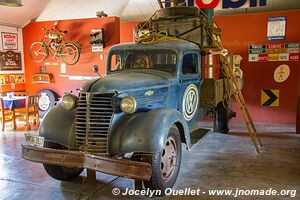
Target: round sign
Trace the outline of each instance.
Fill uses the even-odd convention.
[[[281,66],[277,67],[274,73],[274,80],[279,83],[283,82],[287,80],[290,74],[290,69],[288,65],[279,65]]]
[[[42,93],[39,99],[38,106],[39,104],[39,109],[43,111],[47,111],[45,110],[49,109],[51,102],[51,100],[49,96],[48,97],[46,93]]]
[[[186,89],[183,96],[182,109],[183,115],[186,120],[189,121],[194,117],[196,113],[198,108],[199,98],[198,89],[196,85],[194,84],[190,84]]]

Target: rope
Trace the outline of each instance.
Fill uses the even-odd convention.
[[[144,34],[138,38],[135,39],[135,42],[140,43],[147,44],[151,44],[163,42],[170,41],[176,41],[183,40],[172,36],[167,36],[169,35],[165,32],[159,32],[157,33],[148,33]]]

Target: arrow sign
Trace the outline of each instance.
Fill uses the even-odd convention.
[[[261,90],[261,105],[264,106],[269,106],[278,107],[279,105],[279,90],[266,89],[262,89],[264,90]]]

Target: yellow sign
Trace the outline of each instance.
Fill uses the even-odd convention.
[[[261,106],[267,106],[278,107],[279,105],[279,90],[277,89],[262,89],[261,92]]]
[[[279,54],[269,54],[268,56],[268,60],[271,61],[278,61],[279,59]]]

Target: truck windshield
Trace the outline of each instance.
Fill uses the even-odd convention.
[[[164,71],[172,73],[176,71],[177,56],[175,52],[170,50],[153,50],[149,51],[139,50],[126,50],[124,51],[117,51],[113,52],[110,54],[109,63],[109,70],[112,71],[116,71],[132,69],[151,69]]]

